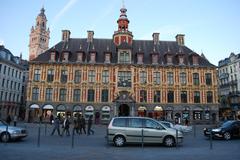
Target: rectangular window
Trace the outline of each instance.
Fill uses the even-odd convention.
[[[174,91],[168,91],[167,97],[168,99],[168,103],[174,103]]]
[[[5,79],[3,77],[2,86],[3,88],[5,85]]]
[[[61,83],[66,83],[67,82],[68,74],[67,70],[62,70],[61,73]]]
[[[93,89],[89,89],[88,92],[88,102],[94,102],[95,93]]]
[[[104,102],[108,102],[108,89],[104,89],[102,90],[102,94],[101,101]]]
[[[1,63],[0,66],[0,72],[1,74],[2,65]]]
[[[180,74],[180,81],[181,85],[186,85],[187,83],[187,79],[186,74],[187,73],[183,72],[181,73]]]
[[[4,72],[2,73],[6,74],[6,66],[4,66]]]
[[[147,72],[143,71],[141,71],[140,74],[140,83],[142,84],[146,84],[147,82]]]
[[[95,71],[94,70],[90,70],[88,73],[88,81],[91,82],[95,82]]]
[[[131,72],[127,71],[119,71],[118,74],[118,87],[131,87]]]
[[[213,96],[212,91],[208,91],[207,94],[207,103],[212,103],[213,101]]]
[[[181,103],[187,103],[187,91],[181,91]]]
[[[156,103],[157,102],[161,102],[161,95],[160,91],[154,91],[154,102]]]
[[[34,101],[38,101],[39,93],[39,88],[36,88],[36,87],[32,89],[32,100]]]
[[[47,75],[47,82],[53,82],[54,78],[54,70],[53,69],[49,69]]]
[[[35,69],[34,72],[34,79],[32,80],[36,81],[40,81],[40,69]],[[17,75],[17,70],[16,73]]]
[[[15,77],[16,79],[18,75],[18,71],[16,71],[15,73]],[[40,75],[40,71],[39,69],[39,73]]]
[[[10,67],[8,67],[8,77],[10,74]]]
[[[76,102],[80,102],[80,96],[81,92],[80,94],[81,90],[79,89],[74,89],[73,97],[73,101]]]
[[[45,100],[48,101],[52,101],[52,99],[53,89],[51,88],[46,88]]]
[[[59,101],[66,101],[66,94],[67,90],[63,88],[60,89]]]
[[[109,83],[109,71],[108,70],[104,70],[102,73],[102,82],[105,83]]]
[[[200,103],[200,92],[198,91],[194,91],[194,103]]]
[[[140,90],[140,102],[145,102],[143,103],[147,102],[147,91],[143,90]]]
[[[199,85],[199,74],[197,73],[193,73],[193,84],[195,85]]]
[[[9,80],[7,80],[6,87],[7,88],[9,88]]]
[[[168,85],[173,85],[174,83],[174,81],[173,72],[168,72],[167,75],[167,79]]]
[[[13,89],[13,81],[11,81],[10,84],[10,89]]]
[[[19,79],[21,79],[22,72],[19,72]]]
[[[14,69],[12,69],[12,77],[14,77]]]
[[[81,70],[76,70],[75,73],[74,82],[76,83],[80,83],[81,81]]]
[[[159,85],[161,81],[160,78],[160,72],[154,72],[153,75],[153,80],[154,84],[158,84]]]
[[[206,85],[212,85],[212,74],[210,73],[206,73],[205,75],[205,79]]]

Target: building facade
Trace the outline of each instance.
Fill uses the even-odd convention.
[[[219,61],[218,68],[218,72],[219,77],[218,78],[219,85],[219,89],[220,109],[220,118],[223,119],[240,119],[240,54],[237,54],[231,53],[229,57]]]
[[[49,43],[50,36],[49,38],[49,36],[50,32],[48,27],[48,30],[46,26],[47,24],[47,19],[46,17],[44,8],[42,8],[39,14],[36,19],[36,23],[34,28],[34,26],[32,26],[30,35],[29,44],[29,60],[32,60],[42,53],[48,49]]]
[[[22,87],[24,82],[23,79],[24,68],[21,63],[21,56],[19,57],[13,56],[13,54],[7,49],[3,46],[0,46],[0,119],[6,119],[7,115],[9,115],[13,118],[15,115],[19,117],[22,117],[18,114],[22,108],[22,98],[21,98],[23,94],[22,91]]]
[[[208,62],[206,58],[200,56],[184,45],[184,34],[178,34],[175,41],[160,41],[160,33],[153,33],[153,40],[135,40],[132,33],[128,29],[129,21],[126,14],[126,8],[122,7],[118,21],[118,29],[114,33],[112,39],[100,39],[94,38],[94,31],[87,31],[87,38],[70,38],[71,31],[65,30],[62,31],[62,40],[51,48],[30,62],[30,67],[28,88],[27,95],[27,120],[32,121],[42,115],[44,119],[48,119],[50,114],[66,116],[65,115],[75,116],[76,113],[83,114],[87,119],[89,115],[93,115],[96,121],[107,122],[112,116],[147,116],[159,119],[164,119],[181,123],[186,119],[190,120],[190,123],[199,123],[214,122],[218,120],[217,71],[215,66]]]

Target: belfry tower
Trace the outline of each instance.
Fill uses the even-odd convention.
[[[119,19],[117,20],[118,26],[118,30],[114,32],[113,39],[113,40],[115,44],[115,45],[119,46],[121,43],[125,42],[129,44],[130,46],[132,43],[133,37],[132,32],[129,31],[128,28],[129,21],[127,17],[127,13],[126,15],[127,10],[124,5],[123,5],[121,9],[120,10],[121,13]]]
[[[46,11],[44,10],[46,9],[42,8],[39,14],[36,19],[36,23],[34,28],[34,26],[32,26],[30,35],[29,46],[29,58],[30,62],[32,60],[42,53],[48,49],[49,43],[50,36],[49,38],[49,36],[50,32],[48,27],[48,30],[46,26],[47,24],[47,19],[44,12]]]

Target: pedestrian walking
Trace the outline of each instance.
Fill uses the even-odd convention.
[[[18,125],[17,124],[17,119],[18,119],[17,115],[15,115],[13,120],[14,122],[14,126]]]
[[[10,115],[8,115],[6,119],[7,124],[10,125],[12,120]]]
[[[50,118],[49,120],[51,125],[53,124],[53,119],[54,121],[53,113],[52,115],[51,113]]]
[[[92,121],[93,116],[91,115],[90,114],[88,121],[88,126],[87,135],[94,134],[94,131],[92,129],[92,123],[93,119]]]
[[[73,133],[76,134],[74,133],[78,134],[79,132],[79,126],[76,118],[74,118],[73,124],[74,122],[73,126],[74,124],[73,129]]]
[[[80,118],[80,134],[82,134],[82,129],[85,135],[86,133],[86,122],[84,117],[82,115]]]
[[[53,120],[54,122],[53,123],[53,127],[54,127],[52,132],[51,135],[52,136],[55,132],[56,129],[57,131],[59,136],[61,136],[60,131],[60,121],[58,117],[57,117]]]
[[[70,124],[69,117],[67,117],[64,119],[63,126],[62,135],[61,133],[62,137],[65,132],[66,132],[66,135],[69,136],[70,136],[70,131],[69,130]]]

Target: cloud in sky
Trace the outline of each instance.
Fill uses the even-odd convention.
[[[183,28],[179,26],[175,25],[166,25],[164,26],[158,27],[158,28],[144,34],[143,35],[143,36],[139,38],[141,39],[150,39],[153,33],[160,33],[160,37],[162,34],[165,38],[165,36],[167,37],[171,35],[176,35],[182,32],[183,30]]]
[[[68,1],[68,2],[60,11],[60,13],[59,11],[55,17],[54,17],[52,22],[50,26],[50,27],[53,31],[53,27],[54,28],[56,24],[63,15],[79,0],[72,0]]]

